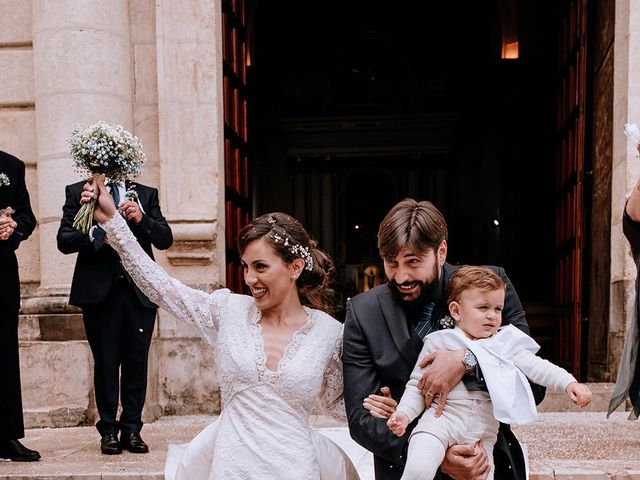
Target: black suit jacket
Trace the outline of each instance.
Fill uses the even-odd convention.
[[[374,418],[362,405],[365,396],[378,392],[382,386],[388,386],[394,399],[400,400],[423,345],[422,341],[409,326],[405,312],[387,284],[356,296],[348,302],[344,333],[344,392],[350,432],[353,439],[373,454],[377,480],[399,479],[402,475],[409,435],[418,420],[412,423],[403,437],[399,438],[392,434],[386,426],[386,420]],[[496,464],[495,479],[525,479],[524,459],[519,444],[507,425],[501,425],[494,453]],[[529,334],[522,305],[511,283],[502,268],[490,267],[499,275],[507,286],[503,316],[503,325],[512,324]],[[448,314],[447,300],[443,298],[435,305],[432,318],[438,320]],[[444,263],[442,282],[446,285],[451,275],[458,267]],[[532,384],[536,401],[540,402],[544,396],[544,388]]]
[[[66,186],[66,199],[63,209],[63,214],[57,236],[57,247],[63,253],[78,253],[70,294],[69,303],[76,306],[93,305],[102,302],[109,293],[112,283],[121,275],[126,275],[116,252],[106,244],[96,251],[87,234],[83,234],[73,226],[74,218],[80,207],[80,198],[85,181]],[[138,224],[129,221],[129,226],[146,253],[153,259],[152,245],[159,249],[167,249],[172,245],[173,239],[171,230],[161,212],[159,202],[157,189],[136,183],[135,188],[144,211],[142,221]],[[142,305],[148,308],[157,307],[131,282]]]
[[[21,242],[30,236],[36,225],[36,219],[31,208],[29,195],[25,183],[25,165],[22,161],[7,153],[0,151],[0,173],[4,173],[9,177],[10,185],[6,186],[0,186],[0,208],[12,207],[15,212],[12,217],[17,224],[15,231],[6,241],[0,241],[0,294],[7,307],[16,313],[19,309],[20,299],[20,287],[18,273],[18,266],[15,251]]]

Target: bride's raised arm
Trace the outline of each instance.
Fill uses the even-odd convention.
[[[152,301],[170,312],[180,320],[196,328],[201,336],[212,345],[216,340],[220,316],[225,307],[230,293],[226,288],[209,293],[189,287],[168,275],[165,270],[152,260],[142,248],[121,215],[117,213],[109,221],[100,224],[107,234],[111,246],[119,254],[122,264],[140,290]]]
[[[88,203],[92,198],[96,200],[94,218],[106,232],[110,245],[119,254],[122,264],[140,290],[152,301],[170,312],[180,320],[196,328],[201,337],[212,346],[216,341],[220,318],[225,310],[230,293],[227,289],[218,290],[210,294],[187,286],[170,276],[155,262],[147,254],[142,248],[115,206],[113,200],[104,183],[104,174],[96,178],[95,187],[91,184],[92,178],[85,184],[80,203]]]

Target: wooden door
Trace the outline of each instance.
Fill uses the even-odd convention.
[[[555,280],[556,304],[559,308],[559,334],[557,351],[559,363],[580,378],[580,360],[582,303],[582,273],[584,237],[583,185],[585,154],[585,120],[587,44],[586,40],[587,22],[586,0],[565,0],[560,3],[560,26],[558,66],[557,103],[557,133],[556,154],[557,162],[556,249]]]
[[[247,94],[246,61],[247,35],[246,30],[244,0],[222,0],[223,79],[224,105],[225,206],[226,236],[226,286],[236,292],[242,292],[244,288],[242,272],[236,242],[238,232],[250,219],[247,122]]]

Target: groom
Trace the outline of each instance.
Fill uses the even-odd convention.
[[[94,225],[86,235],[73,226],[74,218],[80,207],[80,199],[85,181],[66,186],[66,201],[63,207],[63,214],[57,236],[58,249],[63,253],[78,253],[70,294],[69,303],[82,308],[85,330],[94,359],[94,383],[96,403],[100,419],[96,426],[101,436],[101,453],[106,454],[120,454],[124,448],[134,453],[148,453],[148,446],[140,436],[147,381],[147,364],[157,307],[136,286],[123,268],[118,255],[109,245],[109,240],[99,226]],[[152,245],[159,249],[168,249],[173,243],[172,231],[161,213],[157,189],[140,184],[110,183],[110,192],[142,248],[153,258]],[[138,201],[127,199],[126,192],[133,190],[137,193]],[[119,400],[122,406],[120,418],[116,419]]]
[[[378,244],[388,282],[355,297],[348,303],[344,332],[344,393],[351,437],[374,454],[376,480],[396,480],[402,476],[409,436],[418,419],[410,425],[402,438],[395,437],[386,426],[387,418],[376,418],[369,413],[370,407],[363,399],[387,385],[394,399],[400,399],[423,345],[423,337],[439,328],[439,320],[448,314],[445,291],[449,277],[458,267],[446,263],[448,230],[445,219],[431,202],[406,199],[393,207],[381,223],[378,234]],[[422,363],[431,365],[421,383],[427,406],[439,395],[438,408],[446,408],[446,395],[462,378],[469,389],[486,389],[476,359],[469,350],[433,352]],[[484,448],[454,444],[449,448],[440,470],[455,479],[485,479],[488,467]],[[524,458],[517,440],[507,425],[501,424],[497,442],[494,448],[495,479],[522,480],[526,478]],[[502,325],[511,324],[528,333],[528,327],[519,298],[502,268],[491,267],[507,285]],[[544,396],[544,389],[531,385],[538,404]]]

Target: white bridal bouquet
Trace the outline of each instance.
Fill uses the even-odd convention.
[[[141,175],[141,167],[145,160],[145,156],[140,140],[121,126],[100,121],[82,130],[76,127],[68,140],[71,154],[75,169],[85,177],[90,174],[94,175],[105,174],[109,181],[117,182]],[[89,203],[82,205],[74,220],[74,227],[86,234],[91,227],[95,205],[95,199]]]

